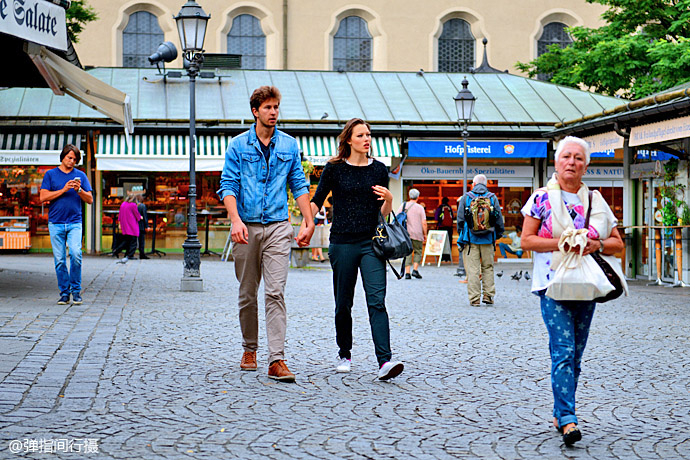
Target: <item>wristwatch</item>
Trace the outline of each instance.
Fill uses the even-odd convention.
[[[604,247],[604,245],[603,240],[599,240],[600,244],[600,248],[599,248],[598,252],[603,253]]]
[[[78,187],[80,188],[76,191],[79,193],[81,193],[83,191],[82,187]]]

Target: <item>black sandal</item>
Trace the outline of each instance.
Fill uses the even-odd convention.
[[[578,427],[575,426],[568,429],[562,436],[563,441],[566,446],[571,446],[576,442],[582,440],[582,435]]]

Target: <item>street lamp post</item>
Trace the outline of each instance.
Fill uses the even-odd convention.
[[[188,73],[190,80],[190,132],[189,136],[190,152],[190,181],[188,193],[189,205],[187,233],[187,238],[182,245],[184,254],[184,263],[183,276],[181,282],[181,291],[203,291],[203,282],[200,275],[200,254],[201,244],[198,239],[197,230],[195,163],[196,145],[195,122],[195,81],[203,59],[203,45],[206,31],[207,23],[210,18],[194,0],[190,0],[185,3],[175,19],[177,26],[184,57],[190,63]]]
[[[467,160],[468,154],[467,139],[469,135],[468,126],[472,118],[475,103],[476,99],[468,89],[468,82],[465,76],[462,82],[462,88],[454,99],[458,117],[458,122],[462,130],[462,135],[464,144],[463,151],[463,195],[467,194],[467,185],[468,181],[467,172]]]
[[[469,135],[468,126],[472,118],[474,108],[474,104],[476,99],[468,89],[468,82],[465,76],[462,82],[462,88],[454,98],[458,119],[458,123],[462,130],[463,144],[463,198],[467,193],[467,185],[468,181],[467,166],[468,151],[467,140]],[[465,271],[462,254],[459,258],[459,264],[456,272],[456,276],[465,276]],[[457,213],[464,212],[459,202]]]

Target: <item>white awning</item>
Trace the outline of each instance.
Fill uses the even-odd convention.
[[[43,47],[29,44],[27,52],[43,77],[56,95],[68,94],[81,102],[111,118],[115,121],[123,125],[127,133],[133,133],[133,123],[130,99],[127,94],[105,83],[70,63]]]
[[[145,171],[176,172],[189,171],[189,137],[185,135],[135,135],[129,136],[129,142],[124,135],[99,135],[96,157],[98,170],[107,171]],[[197,136],[195,167],[196,171],[222,171],[224,165],[225,153],[231,138],[230,136],[203,136]]]

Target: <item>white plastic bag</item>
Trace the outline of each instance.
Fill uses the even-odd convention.
[[[555,300],[575,300],[590,301],[603,296],[614,290],[614,286],[609,282],[605,274],[590,255],[584,256],[582,254],[587,243],[587,229],[576,229],[569,228],[562,233],[559,242],[559,251],[553,253],[552,264],[553,275],[551,281],[547,287],[546,295]],[[566,251],[566,245],[570,248],[579,246],[579,252],[572,252]]]

